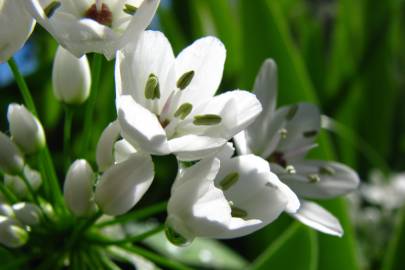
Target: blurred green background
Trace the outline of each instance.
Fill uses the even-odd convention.
[[[227,49],[227,59],[223,81],[219,92],[238,88],[250,90],[261,63],[268,57],[275,58],[279,68],[279,105],[303,101],[319,104],[324,114],[334,119],[339,123],[332,132],[324,132],[319,142],[320,146],[311,154],[319,158],[338,160],[355,168],[365,183],[372,169],[379,169],[387,178],[393,172],[405,172],[405,1],[399,0],[166,0],[161,3],[158,14],[151,28],[163,31],[171,42],[176,53],[196,39],[206,35],[215,35],[223,41]],[[263,269],[343,270],[374,269],[394,270],[405,268],[405,225],[404,210],[396,211],[392,218],[393,227],[382,227],[381,233],[387,236],[378,252],[372,255],[366,252],[350,217],[350,206],[345,198],[320,202],[337,216],[343,225],[345,232],[343,239],[320,234],[293,221],[286,214],[264,229],[248,237],[224,242],[242,257]],[[27,75],[27,79],[40,112],[40,117],[46,129],[49,143],[62,180],[64,174],[62,160],[63,109],[53,97],[51,87],[51,67],[57,43],[38,25],[29,43],[16,57],[20,66]],[[104,62],[95,117],[91,127],[92,132],[91,151],[79,147],[83,130],[82,113],[85,108],[77,108],[73,130],[74,156],[87,158],[94,162],[94,147],[101,132],[107,124],[115,118],[113,62]],[[140,203],[139,207],[168,198],[170,185],[176,173],[174,159],[159,158],[161,164],[153,188]],[[7,130],[6,111],[9,102],[22,102],[16,86],[8,74],[7,68],[4,64],[0,66],[0,130]],[[232,263],[217,268],[244,267],[244,261],[226,253]],[[194,263],[200,267],[215,268],[200,258],[196,258]]]

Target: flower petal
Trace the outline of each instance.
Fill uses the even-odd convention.
[[[136,50],[129,52],[117,52],[117,58],[115,74],[116,82],[117,97],[121,95],[131,95],[136,102],[152,110],[152,101],[145,99],[145,87],[150,74],[154,74],[158,78],[160,89],[160,97],[158,101],[159,106],[156,109],[155,113],[159,114],[170,94],[174,89],[175,85],[174,62],[174,55],[171,46],[169,42],[162,32],[155,31],[145,31],[140,38]]]
[[[101,135],[97,145],[96,152],[96,159],[99,170],[102,172],[114,164],[114,159],[113,150],[114,144],[120,136],[120,127],[118,121],[114,121],[109,124],[104,130]]]
[[[166,134],[156,116],[148,110],[136,102],[134,100],[131,96],[125,96],[125,95],[118,98],[118,119],[121,129],[121,133],[123,137],[137,149],[140,149],[148,153],[159,155],[164,155],[170,152],[167,141]]]
[[[175,154],[179,160],[184,161],[189,161],[198,160],[213,155],[220,150],[222,146],[226,143],[226,140],[221,138],[216,138],[204,136],[190,135],[179,137],[168,141],[171,152]]]
[[[300,196],[312,198],[317,198],[321,199],[326,198],[331,198],[349,193],[357,188],[360,181],[357,173],[347,166],[336,162],[316,160],[308,160],[293,164],[296,174],[278,174],[281,180],[285,183]]]
[[[329,212],[317,204],[312,202],[301,200],[301,206],[297,213],[291,215],[296,219],[304,224],[317,230],[324,233],[340,237],[343,236],[343,230],[341,225],[339,221]]]
[[[104,213],[110,215],[119,215],[128,211],[139,201],[150,186],[153,180],[154,174],[154,166],[150,156],[140,153],[135,153],[130,158],[123,162],[116,164],[108,169],[101,177],[96,185],[95,196],[95,200]]]
[[[221,41],[214,37],[205,37],[196,41],[188,47],[183,50],[176,58],[176,74],[178,79],[187,72],[194,71],[194,75],[191,81],[188,85],[182,92],[181,104],[187,102],[197,106],[200,102],[213,97],[219,86],[222,78],[226,54],[225,48]]]

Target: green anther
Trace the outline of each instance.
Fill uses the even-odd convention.
[[[193,124],[196,125],[216,125],[220,123],[222,119],[219,115],[209,114],[205,114],[207,115],[198,115],[194,116],[194,119]]]
[[[192,70],[185,73],[178,79],[177,83],[177,87],[181,90],[183,90],[189,85],[193,78],[195,73],[193,70]]]
[[[240,208],[233,206],[231,206],[231,213],[232,217],[244,218],[247,217],[248,213],[244,210]]]
[[[224,177],[224,179],[219,182],[219,184],[222,190],[227,190],[239,180],[239,174],[237,172],[233,172]]]
[[[312,175],[308,175],[307,177],[310,183],[316,183],[320,181],[320,179],[319,175],[315,174],[310,174]]]
[[[177,109],[174,115],[174,116],[183,120],[189,115],[192,110],[193,107],[192,104],[188,103],[184,103]]]
[[[335,174],[336,173],[334,169],[333,168],[328,166],[323,166],[325,167],[320,167],[319,169],[319,173],[322,175],[327,175],[331,176]]]
[[[159,99],[160,97],[160,89],[159,82],[157,76],[152,73],[151,73],[148,78],[145,88],[145,98],[153,100],[154,99]]]
[[[136,13],[137,9],[136,7],[129,4],[125,4],[125,6],[123,10],[126,13],[130,15],[134,15]]]
[[[314,137],[318,134],[318,131],[316,130],[311,130],[313,131],[308,131],[303,133],[303,135],[305,138],[309,138]]]
[[[288,121],[292,120],[296,114],[298,110],[298,105],[293,105],[288,111],[286,117]]]
[[[57,1],[54,1],[49,4],[49,5],[45,7],[44,12],[49,19],[54,13],[61,5],[61,2]]]

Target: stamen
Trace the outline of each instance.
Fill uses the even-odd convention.
[[[198,115],[194,116],[194,119],[193,124],[196,125],[215,125],[219,124],[222,120],[222,119],[219,115],[211,114],[208,114],[204,115]]]
[[[323,166],[325,167],[320,167],[319,169],[319,173],[322,175],[327,175],[331,176],[335,174],[336,173],[334,169],[332,167],[328,166]]]
[[[57,1],[54,1],[49,4],[49,5],[45,7],[44,12],[48,18],[52,17],[56,10],[61,6],[61,2]]]
[[[310,174],[312,175],[308,175],[307,177],[310,183],[316,183],[320,181],[320,179],[319,175],[315,174]]]
[[[145,98],[153,100],[154,99],[159,99],[160,97],[160,89],[159,82],[157,76],[152,73],[151,73],[148,78],[145,88]]]
[[[178,79],[177,83],[177,87],[181,90],[183,90],[189,85],[193,78],[195,73],[193,70],[192,70],[185,73]]]
[[[237,172],[233,172],[224,177],[224,179],[219,182],[219,184],[222,190],[227,190],[239,180],[239,174]]]
[[[286,139],[288,134],[288,131],[284,128],[283,128],[279,130],[279,133],[281,137],[281,139]]]
[[[231,205],[231,213],[232,217],[244,218],[247,217],[248,214],[247,211],[244,210],[235,206]]]
[[[287,113],[286,118],[289,121],[293,119],[296,114],[298,110],[298,105],[295,105],[291,106],[291,107]]]
[[[295,168],[293,167],[295,166],[289,165],[288,165],[285,170],[286,170],[288,174],[295,174],[296,172]]]
[[[309,138],[314,137],[318,134],[318,131],[317,130],[313,130],[311,131],[307,131],[303,133],[303,135],[305,138]]]
[[[123,10],[126,13],[130,15],[134,15],[136,13],[137,9],[136,7],[129,4],[125,4],[125,6]]]
[[[112,26],[113,16],[113,15],[108,6],[100,1],[97,1],[95,5],[94,3],[85,13],[83,17],[92,19],[103,25],[110,27]],[[99,4],[101,4],[101,7],[98,7]]]
[[[184,103],[177,109],[174,115],[174,116],[183,120],[189,115],[192,110],[193,107],[192,104],[188,103]]]

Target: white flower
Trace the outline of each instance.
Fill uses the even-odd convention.
[[[120,215],[130,210],[142,197],[149,188],[152,183],[154,175],[154,166],[151,157],[146,154],[136,152],[128,156],[122,162],[114,164],[106,170],[97,182],[95,193],[95,200],[100,208],[105,214],[112,215]]]
[[[23,245],[27,242],[28,238],[28,232],[23,229],[18,221],[11,217],[7,217],[3,216],[0,215],[0,244],[2,244],[10,248],[15,248],[19,247]]]
[[[221,154],[220,158],[207,158],[200,161],[192,167],[181,169],[172,187],[171,196],[168,203],[168,213],[166,234],[173,243],[180,245],[188,243],[197,237],[223,238],[221,239],[240,237],[256,231],[276,219],[283,211],[294,212],[299,208],[299,201],[295,194],[272,173],[267,162],[258,156],[247,155],[231,158],[232,151],[226,151],[231,155]]]
[[[6,203],[0,203],[0,216],[13,217],[14,217],[14,212],[11,206]]]
[[[153,31],[146,31],[139,40],[136,50],[129,52],[117,53],[116,71],[117,101],[118,119],[121,129],[121,135],[138,150],[157,155],[176,154],[180,160],[197,160],[205,157],[220,149],[230,138],[250,124],[261,111],[261,105],[254,95],[245,91],[237,90],[225,93],[214,97],[222,77],[226,51],[222,43],[214,37],[201,38],[185,49],[175,59],[171,46],[166,38],[162,33]]]
[[[9,188],[18,198],[26,198],[29,193],[28,187],[27,186],[23,179],[21,177],[23,176],[16,175],[12,175],[6,174],[4,177],[4,182],[5,186]],[[28,165],[24,165],[23,175],[30,185],[34,191],[38,190],[41,185],[42,181],[41,175],[38,171],[31,169]]]
[[[20,203],[14,204],[12,208],[16,217],[22,224],[30,226],[39,224],[40,222],[40,210],[38,206],[31,203],[21,202]]]
[[[321,117],[318,108],[314,105],[303,103],[282,107],[276,110],[277,82],[277,71],[276,64],[271,60],[266,60],[262,66],[254,84],[254,92],[258,97],[265,109],[252,125],[237,135],[234,139],[239,153],[244,154],[254,153],[268,160],[274,173],[298,195],[302,198],[312,198],[319,199],[330,198],[345,194],[356,189],[359,183],[358,174],[345,165],[333,162],[318,160],[303,160],[309,150],[316,146],[315,139],[320,130]],[[305,224],[325,233],[341,236],[343,232],[340,224],[335,217],[319,205],[301,199],[301,206],[298,212],[292,215]]]
[[[64,47],[77,57],[81,57],[84,53],[94,52],[104,54],[107,59],[112,59],[117,50],[121,49],[126,46],[129,40],[136,40],[144,29],[149,25],[154,15],[159,4],[159,0],[72,0],[61,0],[57,1],[47,0],[19,0],[24,2],[28,10],[47,31],[51,33],[58,43]]]
[[[115,163],[114,153],[114,145],[120,136],[120,128],[118,122],[114,121],[107,126],[102,133],[97,144],[96,153],[96,159],[99,171],[103,172],[110,167]]]
[[[4,173],[13,175],[18,174],[23,170],[24,164],[24,160],[21,153],[17,147],[12,141],[9,137],[0,131],[0,168]]]
[[[24,105],[14,104],[10,104],[8,107],[8,111],[7,116],[9,124],[11,136],[13,141],[18,145],[23,152],[27,154],[31,154],[36,152],[41,149],[45,146],[45,136],[43,128],[41,124],[37,118],[29,111],[28,111]]]
[[[35,21],[31,15],[27,12],[19,1],[13,0],[0,0],[0,46],[0,63],[7,60],[12,57],[12,55],[22,47],[30,35],[35,25]]]
[[[93,200],[94,195],[93,192],[93,188],[95,180],[95,175],[89,163],[85,160],[76,160],[70,167],[67,173],[64,185],[64,198],[67,205],[70,210],[77,216],[86,216],[94,212],[95,208],[95,204]]]
[[[90,94],[91,74],[89,64],[86,56],[85,55],[80,58],[78,58],[59,45],[54,60],[52,73],[53,91],[56,99],[66,104],[81,104],[86,101]]]

